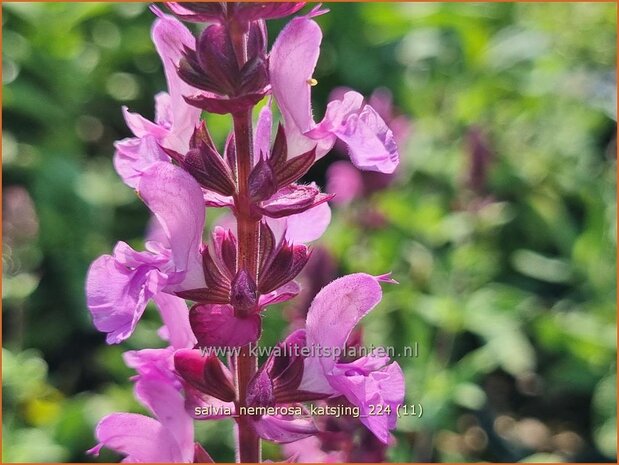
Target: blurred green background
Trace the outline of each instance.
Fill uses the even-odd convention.
[[[423,404],[424,416],[401,418],[390,458],[395,461],[616,461],[616,199],[616,4],[367,4],[328,4],[333,12],[318,19],[325,32],[314,97],[317,115],[322,114],[330,90],[344,84],[369,95],[377,86],[391,89],[398,111],[410,119],[413,133],[401,150],[402,163],[397,179],[389,188],[334,210],[332,226],[321,242],[337,260],[339,274],[362,271],[378,274],[391,270],[401,285],[386,288],[383,303],[364,322],[366,342],[400,347],[418,342],[419,357],[399,359],[407,377],[407,402]],[[122,103],[151,118],[155,93],[166,88],[161,66],[149,37],[153,16],[144,3],[75,3],[69,4],[3,3],[2,35],[3,41],[3,461],[89,461],[83,452],[93,445],[92,427],[110,411],[140,411],[120,355],[124,350],[158,346],[156,312],[147,312],[135,335],[121,347],[107,345],[91,324],[84,300],[84,278],[89,263],[122,239],[140,248],[148,211],[115,174],[112,167],[113,141],[130,135],[121,118]],[[216,461],[233,460],[229,423],[200,423],[198,435]],[[274,310],[266,318],[265,343],[274,343],[286,327]],[[217,140],[224,138],[228,120],[223,117],[208,119]],[[332,155],[321,161],[311,174],[324,186],[327,164],[339,158]],[[279,460],[277,447],[268,446],[265,457]],[[284,22],[269,23],[272,40]],[[110,452],[99,460],[117,460]]]

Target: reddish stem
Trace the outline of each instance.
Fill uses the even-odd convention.
[[[260,216],[251,210],[251,205],[248,182],[253,163],[252,130],[251,110],[247,114],[233,115],[237,162],[238,191],[235,197],[235,203],[238,227],[239,255],[239,266],[245,268],[256,282],[257,281],[258,261],[258,252],[259,226]]]
[[[248,193],[248,179],[253,163],[251,125],[251,111],[245,115],[234,115],[234,125],[238,174],[238,193],[235,197],[237,219],[239,252],[238,257],[238,266],[247,270],[252,277],[257,280],[258,259],[259,221],[251,214],[251,205]],[[261,454],[260,440],[250,423],[252,420],[248,417],[241,415],[237,418],[238,440],[238,458],[241,463],[252,462],[260,462]],[[245,346],[236,358],[236,381],[238,397],[237,407],[246,407],[247,386],[257,369],[257,358],[249,353],[249,347]]]
[[[249,176],[253,165],[252,113],[249,109],[247,112],[233,115],[233,119],[236,149],[236,159],[238,186],[238,190],[235,196],[235,204],[239,250],[238,257],[238,269],[244,268],[257,283],[259,243],[259,227],[260,217],[252,213],[248,185]],[[237,460],[242,463],[257,463],[261,461],[261,447],[260,440],[251,423],[253,421],[250,417],[240,414],[237,418]],[[237,392],[237,409],[246,406],[247,386],[257,370],[257,358],[249,353],[249,346],[244,346],[236,357],[235,364],[235,373]],[[245,34],[233,25],[230,30],[240,68],[247,58]],[[240,317],[245,310],[235,309]]]

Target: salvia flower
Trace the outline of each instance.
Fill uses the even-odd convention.
[[[387,173],[372,171],[362,171],[346,160],[338,160],[329,166],[326,173],[326,191],[334,196],[333,201],[339,205],[345,205],[356,199],[369,196],[373,193],[384,189],[393,183],[396,178],[396,173]],[[367,100],[368,104],[374,109],[387,124],[392,131],[398,147],[405,146],[411,134],[412,128],[410,120],[404,115],[399,114],[393,103],[393,97],[389,90],[382,88],[374,91]],[[352,90],[341,86],[330,93],[331,100],[341,100],[347,92]],[[346,153],[346,147],[341,140],[335,147],[339,152]]]
[[[384,444],[389,441],[389,431],[395,427],[397,416],[397,405],[402,403],[404,395],[404,380],[402,370],[396,362],[389,364],[389,358],[372,353],[351,362],[342,362],[331,356],[309,356],[305,361],[304,375],[301,389],[333,395],[343,395],[354,405],[360,407],[363,422]],[[313,351],[318,353],[326,348],[330,348],[332,353],[344,353],[348,337],[359,321],[379,303],[382,297],[380,282],[386,278],[359,273],[340,278],[329,284],[318,293],[308,311],[306,325],[306,345]],[[370,415],[370,409],[377,405],[391,407],[388,415]]]
[[[200,286],[204,281],[199,251],[205,217],[202,192],[196,181],[183,170],[167,162],[157,162],[142,175],[138,188],[138,193],[160,223],[165,235],[165,242],[148,241],[144,252],[137,252],[124,242],[119,242],[115,248],[113,255],[104,255],[93,262],[89,270],[86,282],[87,304],[93,316],[95,327],[108,334],[107,339],[108,343],[118,343],[131,335],[149,300],[159,292],[171,293]]]
[[[151,121],[138,114],[130,112],[127,107],[122,107],[125,120],[135,137],[117,141],[114,165],[121,178],[131,187],[137,187],[141,175],[153,162],[169,160],[162,147],[185,153],[188,148],[188,143],[200,116],[200,110],[185,103],[183,96],[195,91],[179,77],[176,69],[185,47],[194,47],[195,39],[188,29],[172,16],[165,15],[155,8],[155,13],[159,16],[153,25],[152,37],[163,64],[169,91],[159,93],[155,98],[155,120]]]
[[[136,370],[137,374],[133,379],[136,398],[154,417],[131,413],[112,413],[103,418],[98,424],[94,433],[99,443],[88,452],[96,456],[104,446],[125,456],[124,462],[161,462],[184,463],[198,461],[212,461],[200,445],[194,442],[194,433],[192,419],[186,410],[186,402],[182,390],[182,382],[175,372],[173,362],[174,353],[179,349],[193,346],[195,339],[191,333],[188,321],[186,304],[181,298],[158,293],[155,299],[164,320],[168,322],[165,327],[165,335],[172,345],[163,349],[148,349],[126,352],[124,358],[127,365]]]
[[[306,15],[291,20],[268,51],[266,20],[285,17],[300,10],[302,3],[189,2],[167,4],[178,18],[204,24],[197,38],[175,18],[152,8],[157,17],[151,34],[167,75],[168,92],[157,95],[154,122],[124,109],[125,119],[134,136],[116,143],[115,167],[126,184],[134,189],[153,216],[143,251],[137,251],[120,241],[111,255],[100,256],[90,267],[86,281],[87,303],[97,329],[107,334],[107,343],[118,343],[130,337],[150,300],[155,302],[164,324],[158,333],[168,347],[125,352],[125,363],[136,372],[134,393],[149,415],[115,412],[102,419],[95,429],[97,444],[90,452],[96,455],[103,446],[122,454],[125,462],[212,462],[211,458],[194,439],[193,421],[234,420],[239,462],[260,462],[260,439],[282,444],[319,438],[323,445],[336,437],[309,413],[308,402],[326,403],[339,402],[359,407],[364,418],[353,426],[366,435],[371,458],[381,457],[395,426],[395,405],[404,399],[403,376],[399,366],[377,352],[358,358],[299,353],[291,349],[318,347],[334,350],[361,343],[355,326],[382,299],[381,282],[391,282],[387,275],[378,277],[357,273],[329,283],[315,296],[302,325],[276,346],[262,364],[251,350],[259,345],[263,318],[277,318],[270,306],[288,302],[302,291],[296,279],[311,258],[310,243],[322,236],[331,220],[330,195],[322,192],[317,184],[304,180],[313,164],[337,143],[346,144],[353,164],[360,169],[391,174],[399,162],[394,135],[378,112],[353,90],[328,103],[324,118],[318,123],[312,118],[311,89],[322,35],[314,17],[325,12],[318,7]],[[231,115],[232,128],[223,147],[217,147],[201,117],[201,111]],[[228,209],[205,234],[206,208]],[[368,412],[375,404],[392,408],[393,413],[371,417]],[[253,111],[258,103],[266,98],[254,128]],[[321,457],[329,461],[343,456],[334,452]],[[273,107],[278,106],[281,121],[274,121]]]
[[[308,16],[303,16],[292,20],[279,35],[270,54],[269,66],[272,91],[283,116],[288,142],[288,149],[292,156],[298,156],[315,146],[317,159],[324,156],[333,146],[338,139],[347,144],[352,162],[361,169],[389,173],[394,171],[398,163],[398,153],[393,134],[379,115],[371,106],[364,104],[363,97],[359,93],[352,91],[345,93],[342,99],[330,102],[323,120],[317,124],[313,119],[311,105],[311,87],[314,82],[313,74],[319,56],[322,33],[317,23]]]

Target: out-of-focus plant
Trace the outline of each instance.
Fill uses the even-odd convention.
[[[392,460],[513,461],[526,459],[615,460],[615,375],[615,106],[616,6],[611,4],[330,4],[331,14],[321,18],[325,39],[313,92],[321,116],[331,88],[346,84],[369,96],[379,85],[389,87],[400,110],[412,120],[412,133],[400,175],[387,190],[334,211],[333,228],[325,240],[341,275],[354,270],[393,270],[402,284],[385,292],[388,317],[370,318],[364,335],[369,342],[384,341],[386,333],[401,346],[419,342],[419,357],[398,359],[408,379],[408,400],[423,403],[424,416],[401,421]],[[49,366],[48,384],[62,394],[63,432],[50,441],[68,451],[56,457],[80,461],[92,440],[88,431],[103,413],[135,409],[118,349],[103,349],[84,312],[81,284],[89,259],[121,238],[141,236],[146,213],[114,176],[109,161],[111,142],[127,135],[117,105],[129,101],[133,110],[151,115],[151,95],[164,87],[161,69],[147,34],[151,21],[144,4],[3,4],[3,191],[10,187],[29,193],[37,219],[38,235],[19,251],[21,264],[16,273],[4,248],[4,345],[18,358],[25,348],[36,347]],[[22,428],[50,431],[57,427],[30,424],[17,404],[5,403],[5,456]],[[158,323],[148,319],[129,342],[137,347],[155,344]],[[284,328],[266,315],[264,338],[275,344]],[[207,443],[211,454],[232,459],[232,444],[224,441]],[[382,217],[382,229],[359,223],[368,207]],[[222,142],[227,130],[224,120],[209,119],[214,138]],[[309,172],[313,179],[326,174],[326,161]],[[264,456],[281,459],[280,451],[269,447]],[[203,439],[223,431],[198,431]]]
[[[410,172],[395,188],[375,193],[372,204],[385,222],[374,232],[353,213],[360,207],[353,204],[334,218],[342,233],[331,231],[332,249],[345,271],[350,267],[387,267],[410,277],[408,285],[388,290],[389,304],[399,306],[388,321],[376,319],[373,327],[381,333],[389,332],[404,345],[419,341],[419,358],[400,360],[408,377],[408,401],[425,405],[423,418],[404,418],[402,429],[411,437],[410,447],[401,449],[393,457],[398,460],[514,460],[591,460],[615,457],[615,400],[604,396],[615,383],[615,177],[615,60],[614,5],[592,10],[583,4],[564,9],[549,5],[476,6],[468,5],[401,5],[396,8],[375,4],[362,11],[375,38],[386,45],[398,42],[391,52],[406,69],[396,87],[404,97],[415,126],[406,162]],[[586,30],[587,40],[577,39]]]

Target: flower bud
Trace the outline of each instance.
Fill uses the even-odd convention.
[[[266,160],[261,158],[251,171],[248,182],[249,186],[249,194],[252,202],[257,202],[268,199],[277,191],[277,183],[273,171]]]
[[[227,347],[241,347],[258,340],[261,330],[260,314],[252,313],[246,316],[237,316],[232,305],[207,305],[195,305],[190,309],[189,316],[190,325],[200,347]]]
[[[248,313],[256,307],[258,299],[256,284],[254,280],[247,271],[246,269],[240,269],[233,280],[231,286],[230,303],[235,309],[235,313],[244,315]]]
[[[262,202],[258,209],[264,215],[274,218],[280,218],[300,213],[317,206],[332,199],[333,195],[321,193],[315,182],[307,185],[292,184],[282,188],[274,195],[269,199]]]
[[[217,24],[214,24],[207,27],[200,36],[196,44],[196,57],[204,78],[208,80],[212,86],[212,90],[217,93],[225,95],[234,95],[236,90],[239,76],[239,70],[233,46],[226,26]]]
[[[228,229],[216,226],[212,234],[212,240],[214,247],[215,254],[220,263],[225,267],[225,272],[227,276],[232,277],[236,275],[237,257],[237,240],[233,233]]]
[[[304,245],[293,245],[284,240],[279,247],[271,253],[271,257],[260,274],[258,288],[261,294],[266,294],[276,289],[295,278],[309,259],[309,249]]]
[[[226,402],[231,402],[235,400],[236,395],[235,390],[230,380],[230,375],[224,371],[224,367],[218,358],[213,354],[204,356],[197,350],[183,349],[176,352],[174,356],[174,361],[175,369],[185,381],[198,390],[206,394]]]
[[[226,196],[230,196],[234,194],[236,187],[231,170],[219,153],[209,145],[201,143],[199,148],[191,148],[183,160],[183,168],[187,171],[205,188]]]
[[[203,31],[196,45],[196,50],[185,48],[178,70],[179,76],[190,85],[205,92],[183,97],[189,104],[213,113],[223,114],[243,112],[255,105],[270,90],[266,54],[266,41],[264,25],[258,22],[250,24],[246,40],[247,57],[240,60],[232,43],[230,23],[212,24]]]
[[[248,406],[259,407],[269,407],[275,405],[275,397],[273,393],[273,386],[268,374],[265,370],[260,369],[248,384],[246,402]]]

